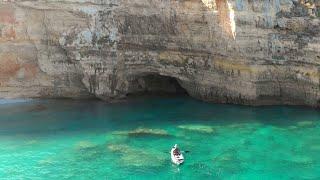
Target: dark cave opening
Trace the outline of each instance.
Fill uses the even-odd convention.
[[[186,90],[182,87],[176,78],[172,77],[155,74],[144,74],[146,75],[135,76],[131,82],[130,80],[130,86],[129,91],[126,96],[134,96],[149,95],[153,95],[157,96],[162,95],[186,96],[188,96],[188,94]]]

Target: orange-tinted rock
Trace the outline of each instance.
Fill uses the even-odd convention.
[[[232,13],[228,4],[228,1],[226,0],[216,0],[217,12],[218,12],[219,24],[222,28],[225,34],[226,34],[231,37],[235,36],[233,35],[234,33],[232,29],[232,23],[233,19],[231,19],[231,13]]]
[[[2,38],[9,39],[15,39],[16,37],[16,32],[13,26],[11,26],[11,27],[7,29],[3,32],[3,36],[5,36]]]
[[[25,78],[30,79],[34,78],[38,72],[38,66],[35,64],[24,64],[23,67],[25,71]]]
[[[3,82],[7,81],[10,77],[14,77],[17,72],[20,68],[20,64],[18,63],[16,55],[10,54],[5,53],[0,56],[0,81]]]
[[[13,24],[16,22],[15,14],[14,13],[14,9],[13,9],[9,7],[3,6],[4,7],[0,7],[0,23],[4,23]]]

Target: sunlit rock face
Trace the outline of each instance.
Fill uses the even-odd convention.
[[[164,0],[82,0],[44,1],[40,0],[8,1],[1,0],[0,5],[0,97],[10,98],[15,97],[98,97],[105,100],[122,98],[137,90],[137,82],[141,77],[153,74],[175,78],[190,96],[207,101],[255,105],[266,104],[299,104],[319,106],[320,20],[319,1],[273,0],[190,0],[186,1]]]
[[[236,34],[236,28],[234,12],[233,5],[227,0],[202,0],[203,4],[210,9],[211,9],[216,13],[219,18],[219,24],[223,29],[223,30],[226,34],[235,38]]]

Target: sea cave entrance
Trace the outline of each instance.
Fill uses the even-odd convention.
[[[159,96],[160,95],[166,95],[183,96],[187,96],[188,94],[186,90],[182,87],[176,78],[157,74],[142,74],[144,75],[134,76],[130,82],[130,86],[129,91],[127,94],[128,97],[132,96],[151,95]]]

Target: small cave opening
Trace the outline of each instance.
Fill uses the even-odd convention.
[[[129,91],[126,95],[127,95],[127,97],[151,95],[152,96],[172,96],[170,95],[177,96],[188,96],[188,94],[186,90],[182,87],[176,78],[157,74],[143,74],[145,75],[134,76],[130,82],[130,86]]]

